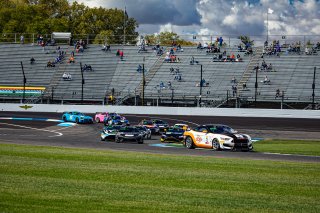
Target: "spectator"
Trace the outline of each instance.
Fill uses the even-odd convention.
[[[116,53],[116,56],[120,56],[120,50],[118,49]]]
[[[223,38],[221,36],[219,39],[219,46],[221,47],[223,43]]]
[[[242,86],[243,91],[244,90],[247,89],[247,86],[245,82],[244,82]]]
[[[232,79],[231,78],[231,83],[235,83],[233,84],[237,83],[237,81],[234,75]]]
[[[34,64],[35,63],[35,59],[32,57],[31,56],[30,63],[30,64]]]
[[[55,67],[55,64],[50,61],[47,62],[47,67]]]
[[[87,65],[86,63],[83,67],[83,71],[93,71],[92,67],[90,66],[92,65]]]
[[[233,98],[235,96],[237,96],[237,85],[232,85]]]
[[[70,73],[67,73],[65,72],[62,77],[63,79],[63,80],[67,81],[71,81],[72,79],[72,77]]]
[[[164,83],[161,81],[159,87],[160,85],[160,89],[165,89]]]
[[[167,84],[169,89],[171,89],[172,86],[170,80]]]
[[[69,63],[75,63],[74,57],[71,55],[69,58]]]
[[[122,51],[120,51],[120,59],[123,60],[124,56],[124,52]]]
[[[24,44],[24,36],[22,34],[20,37],[20,43],[23,44]]]
[[[139,63],[137,70],[137,72],[141,73],[142,71],[142,67]]]
[[[265,84],[270,84],[270,80],[266,75],[263,82]]]
[[[279,87],[276,91],[275,99],[276,98],[280,97],[280,90]]]

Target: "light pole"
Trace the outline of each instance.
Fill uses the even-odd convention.
[[[81,97],[81,102],[83,105],[83,91],[85,82],[83,74],[83,69],[81,61],[80,64],[81,72],[82,82]]]
[[[258,81],[258,66],[255,68],[256,72],[255,87],[255,107],[257,107],[257,95]]]
[[[201,67],[200,82],[200,88],[199,103],[199,107],[201,107],[201,103],[202,89],[202,83],[203,85],[202,77],[203,79],[202,75],[203,73],[202,64],[200,65]]]
[[[145,75],[144,64],[143,62],[142,71],[142,106],[144,106],[144,102],[145,90],[145,82],[146,84],[145,79]]]
[[[314,67],[314,73],[313,78],[312,91],[313,89],[312,96],[312,108],[314,111],[315,107],[315,99],[314,101],[315,97],[315,79],[316,71],[316,67]]]
[[[26,81],[27,81],[25,76],[24,69],[22,61],[21,60],[21,65],[23,77],[23,96],[22,103],[26,102],[25,101],[25,87]]]

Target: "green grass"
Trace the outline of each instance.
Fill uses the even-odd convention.
[[[300,163],[273,161],[230,159],[224,159],[211,157],[181,156],[84,149],[79,149],[0,144],[0,212],[165,212],[320,212],[320,179],[320,163]]]
[[[254,150],[260,152],[282,153],[283,154],[294,154],[307,155],[320,156],[320,141],[316,141],[312,140],[308,141],[294,140],[263,140],[265,141],[261,141],[254,143]]]

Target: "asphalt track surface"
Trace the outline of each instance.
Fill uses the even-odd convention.
[[[152,136],[152,140],[145,140],[144,144],[104,142],[100,141],[100,132],[103,128],[103,124],[78,125],[66,127],[57,126],[57,122],[41,120],[43,119],[61,119],[61,113],[11,112],[0,112],[0,143],[8,143],[38,145],[79,148],[86,148],[141,152],[194,156],[210,156],[220,158],[228,158],[287,161],[312,162],[320,162],[320,156],[287,155],[272,153],[246,152],[216,151],[208,149],[198,149],[190,150],[183,147],[161,147],[160,136]],[[252,138],[277,139],[315,139],[320,140],[320,123],[318,119],[270,118],[215,117],[201,116],[179,116],[165,115],[161,116],[155,115],[125,115],[132,125],[137,124],[143,119],[156,118],[165,120],[171,125],[178,123],[185,123],[191,126],[195,126],[199,124],[220,123],[228,125],[241,132],[249,134]],[[35,120],[10,120],[11,117],[20,118],[32,118]]]

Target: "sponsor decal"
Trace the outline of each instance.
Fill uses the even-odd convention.
[[[203,140],[202,139],[201,136],[197,135],[196,138],[196,142],[199,143]]]

